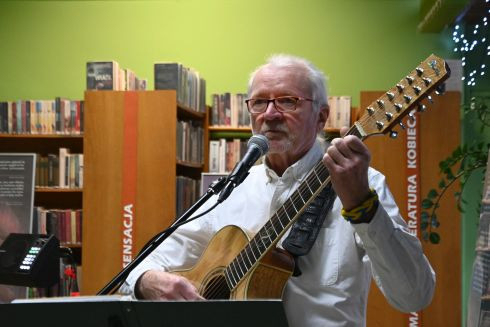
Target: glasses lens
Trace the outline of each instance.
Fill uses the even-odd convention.
[[[275,99],[276,105],[283,111],[294,111],[296,107],[298,99],[294,97],[281,97]]]
[[[268,102],[268,100],[266,99],[251,99],[249,102],[249,108],[251,111],[252,112],[261,112],[265,110],[267,106]]]

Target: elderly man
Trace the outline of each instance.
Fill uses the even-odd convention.
[[[289,279],[282,294],[288,321],[291,326],[365,326],[367,296],[372,276],[387,299],[395,308],[407,312],[420,310],[431,302],[435,284],[435,274],[423,253],[419,241],[409,233],[382,174],[369,167],[370,152],[360,139],[352,135],[332,140],[326,151],[317,135],[323,128],[329,114],[324,75],[307,60],[289,55],[275,55],[251,74],[249,85],[249,97],[247,104],[251,117],[253,134],[262,134],[268,139],[270,148],[262,165],[252,167],[250,174],[221,205],[207,215],[180,228],[129,275],[123,288],[132,292],[137,298],[152,299],[181,299],[192,300],[203,299],[191,282],[168,271],[193,267],[213,235],[226,225],[236,225],[255,234],[268,219],[288,198],[315,164],[321,160],[329,171],[334,192],[329,193],[331,205],[315,219],[321,219],[316,240],[307,246],[307,252],[295,258],[300,272]],[[286,248],[287,232],[277,244]]]

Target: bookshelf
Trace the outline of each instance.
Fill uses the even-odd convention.
[[[207,113],[200,113],[177,103],[177,93],[172,90],[160,91],[89,91],[85,92],[84,189],[83,208],[84,212],[83,237],[83,257],[82,294],[95,294],[122,269],[124,264],[134,257],[147,241],[171,224],[176,216],[176,182],[179,175],[196,178],[206,169],[207,156],[202,162],[177,161],[177,119],[202,124],[203,129],[204,145],[203,154],[207,153],[208,134],[207,129]]]

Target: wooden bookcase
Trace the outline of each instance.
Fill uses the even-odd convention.
[[[421,312],[420,326],[451,326],[458,325],[461,320],[461,229],[460,214],[457,209],[454,197],[449,195],[457,191],[457,182],[449,190],[448,195],[443,198],[437,215],[441,218],[441,226],[436,230],[441,236],[441,243],[436,245],[421,241],[425,253],[436,273],[436,290],[431,304]],[[420,190],[420,198],[425,198],[430,189],[436,188],[441,177],[439,173],[439,162],[449,156],[460,142],[460,92],[447,92],[442,96],[433,96],[434,103],[422,102],[428,106],[427,111],[417,116],[419,139],[418,143],[420,158],[420,179],[418,183]],[[389,136],[372,137],[365,140],[372,154],[371,166],[383,173],[400,209],[402,216],[408,222],[407,208],[407,178],[405,172],[407,164],[407,142],[405,138],[405,132],[400,128],[396,128],[400,135],[395,139],[390,139]],[[373,281],[368,301],[367,320],[367,326],[408,326],[408,315],[400,312],[390,306]],[[360,108],[366,108],[384,93],[377,91],[363,91],[361,95]]]
[[[83,207],[84,213],[83,236],[83,254],[82,294],[95,294],[121,270],[128,254],[134,258],[141,248],[156,234],[170,225],[176,217],[176,175],[183,175],[198,178],[206,165],[177,161],[177,119],[200,121],[204,128],[204,153],[207,153],[207,116],[177,104],[176,91],[86,91],[85,96],[84,179],[84,190]]]

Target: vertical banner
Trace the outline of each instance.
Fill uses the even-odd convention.
[[[0,243],[1,245],[10,233],[38,233],[38,227],[37,220],[33,223],[33,210],[36,154],[32,153],[0,153]],[[0,303],[7,303],[19,298],[25,298],[28,290],[24,287],[5,285],[0,285]]]
[[[421,186],[420,165],[421,161],[420,154],[420,133],[419,122],[420,116],[414,113],[413,119],[408,119],[406,123],[407,126],[405,135],[406,155],[406,204],[407,222],[410,233],[416,236],[420,239],[420,234],[419,230],[420,222],[420,210],[421,206],[420,191]],[[410,312],[408,315],[408,326],[411,327],[422,326],[422,312]]]
[[[123,130],[122,167],[122,228],[121,241],[122,246],[121,250],[122,268],[126,266],[132,261],[134,253],[134,238],[133,240],[136,212],[137,178],[137,144],[138,132],[137,128],[138,124],[138,97],[136,92],[124,92],[124,105]]]

